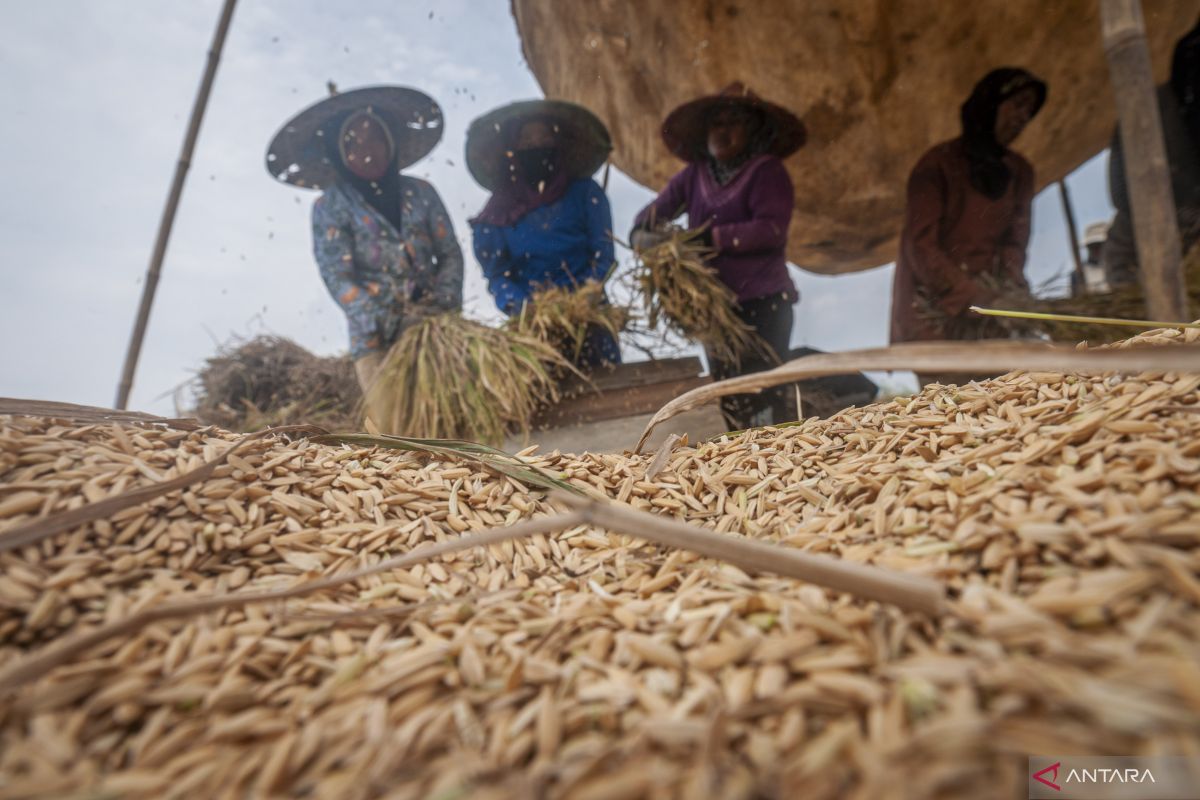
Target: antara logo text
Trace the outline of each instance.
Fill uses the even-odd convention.
[[[1149,769],[1126,768],[1122,769],[1105,768],[1085,769],[1070,769],[1063,780],[1063,785],[1057,783],[1062,762],[1055,763],[1033,774],[1033,779],[1057,791],[1062,791],[1064,785],[1074,784],[1108,784],[1153,783],[1157,782]]]

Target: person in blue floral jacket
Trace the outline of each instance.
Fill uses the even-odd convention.
[[[614,264],[611,209],[604,190],[590,177],[606,159],[611,148],[607,129],[593,114],[579,106],[559,101],[529,101],[502,107],[474,121],[469,129],[466,146],[468,167],[477,181],[493,193],[481,213],[471,220],[474,250],[499,310],[514,316],[538,289],[554,286],[579,287],[590,281],[605,282]],[[590,330],[576,361],[579,366],[590,367],[621,363],[618,341],[609,333],[597,327]]]
[[[348,318],[351,357],[365,392],[389,348],[408,324],[427,314],[462,308],[463,259],[450,219],[436,191],[427,182],[400,174],[402,170],[429,152],[441,136],[441,113],[436,104],[423,93],[398,87],[379,87],[338,94],[303,112],[279,133],[268,152],[268,168],[278,177],[294,185],[324,189],[312,212],[314,252],[323,281]]]

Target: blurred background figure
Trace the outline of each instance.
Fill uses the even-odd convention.
[[[1011,304],[1006,298],[1020,299],[1029,294],[1024,272],[1034,186],[1034,167],[1010,147],[1043,105],[1048,91],[1045,83],[1023,69],[1007,67],[991,71],[979,82],[961,108],[962,135],[932,148],[917,162],[908,181],[906,210],[893,286],[891,342],[949,339],[977,339],[1000,335],[991,322],[968,311],[971,305]],[[921,382],[966,382],[971,376],[943,376],[930,374],[917,376]]]

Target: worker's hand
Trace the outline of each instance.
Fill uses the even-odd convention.
[[[998,294],[995,288],[978,281],[968,279],[969,282],[965,282],[951,295],[957,295],[966,298],[965,307],[977,306],[986,308],[991,307]]]
[[[508,317],[518,316],[522,313],[527,302],[527,298],[515,298],[506,303],[502,310]]]
[[[715,248],[713,231],[711,227],[707,227],[702,229],[697,237],[697,241],[704,246],[708,248]]]
[[[990,307],[1004,310],[1023,310],[1030,307],[1032,296],[1027,286],[1011,284],[1002,287],[993,294],[989,301]]]
[[[670,236],[664,232],[640,229],[633,232],[631,239],[632,248],[636,251],[642,251],[650,249],[668,240]]]
[[[455,299],[446,297],[436,296],[428,303],[428,307],[433,314],[447,313],[460,310],[461,306]]]

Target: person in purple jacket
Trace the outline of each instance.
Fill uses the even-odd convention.
[[[799,295],[787,271],[786,246],[794,201],[793,184],[782,161],[804,145],[806,131],[800,119],[782,107],[763,100],[737,82],[718,94],[690,102],[672,111],[663,124],[663,138],[669,150],[689,165],[673,177],[655,200],[638,214],[631,238],[636,250],[651,246],[662,237],[655,229],[687,212],[690,229],[708,225],[702,237],[716,252],[709,264],[737,297],[739,317],[768,343],[780,362],[787,358],[793,321],[792,307]],[[730,426],[741,429],[783,422],[791,413],[786,389],[774,389],[755,395],[736,395],[722,399],[722,410]],[[744,356],[739,366],[708,355],[710,371],[715,381],[763,370],[775,365],[765,357]]]
[[[537,100],[513,103],[487,113],[472,123],[467,134],[466,153],[467,167],[480,185],[492,192],[483,210],[471,220],[474,250],[498,308],[509,316],[518,315],[539,289],[554,287],[579,288],[590,282],[605,283],[614,264],[611,210],[603,188],[590,177],[607,159],[612,146],[608,131],[598,117],[583,107],[562,101]],[[593,325],[573,359],[577,367],[591,368],[622,363],[618,340],[605,330]]]

